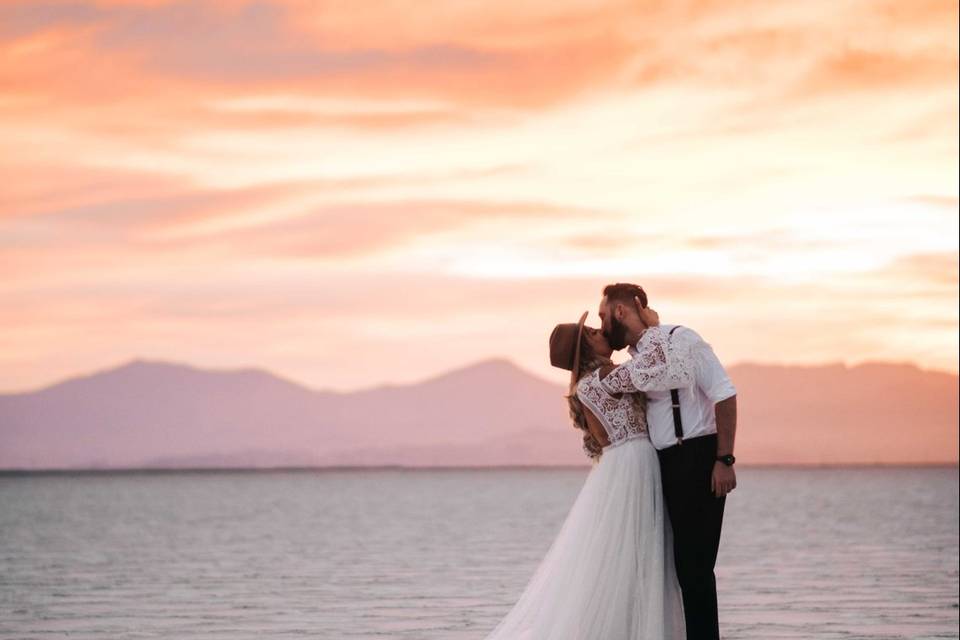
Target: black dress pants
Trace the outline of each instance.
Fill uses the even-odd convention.
[[[717,435],[713,434],[684,440],[682,444],[658,451],[665,501],[672,527],[676,570],[682,593],[688,640],[719,640],[717,593],[714,569],[719,545],[725,498],[717,498],[711,490],[710,484],[717,451]]]

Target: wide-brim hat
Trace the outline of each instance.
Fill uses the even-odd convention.
[[[571,386],[575,383],[580,361],[581,342],[584,324],[589,311],[584,311],[577,323],[570,323],[558,324],[551,333],[549,341],[551,365],[571,371]]]

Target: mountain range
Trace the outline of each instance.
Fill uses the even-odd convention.
[[[382,387],[346,393],[315,390],[260,369],[214,370],[139,358],[107,370],[72,378],[32,392],[0,394],[0,469],[220,468],[225,467],[587,465],[579,433],[571,426],[562,387],[535,376],[502,359],[484,361],[416,384]],[[738,390],[737,458],[742,464],[827,465],[852,464],[956,464],[958,459],[958,376],[902,364],[872,363],[850,367],[842,365],[803,366],[735,365],[728,370]]]

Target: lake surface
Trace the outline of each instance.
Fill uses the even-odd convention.
[[[383,470],[172,472],[0,475],[0,638],[377,638],[482,640],[514,602],[561,525],[587,474],[584,469]],[[958,638],[958,469],[952,468],[906,469],[746,469],[739,469],[739,486],[727,502],[718,569],[722,632],[728,639]]]

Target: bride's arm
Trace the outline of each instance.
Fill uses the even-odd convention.
[[[601,385],[610,394],[644,391],[659,391],[692,386],[695,382],[695,361],[691,355],[695,342],[686,334],[691,332],[678,331],[672,337],[660,325],[649,327],[643,334],[636,346],[637,352],[630,360],[616,367],[605,367],[600,371]]]

